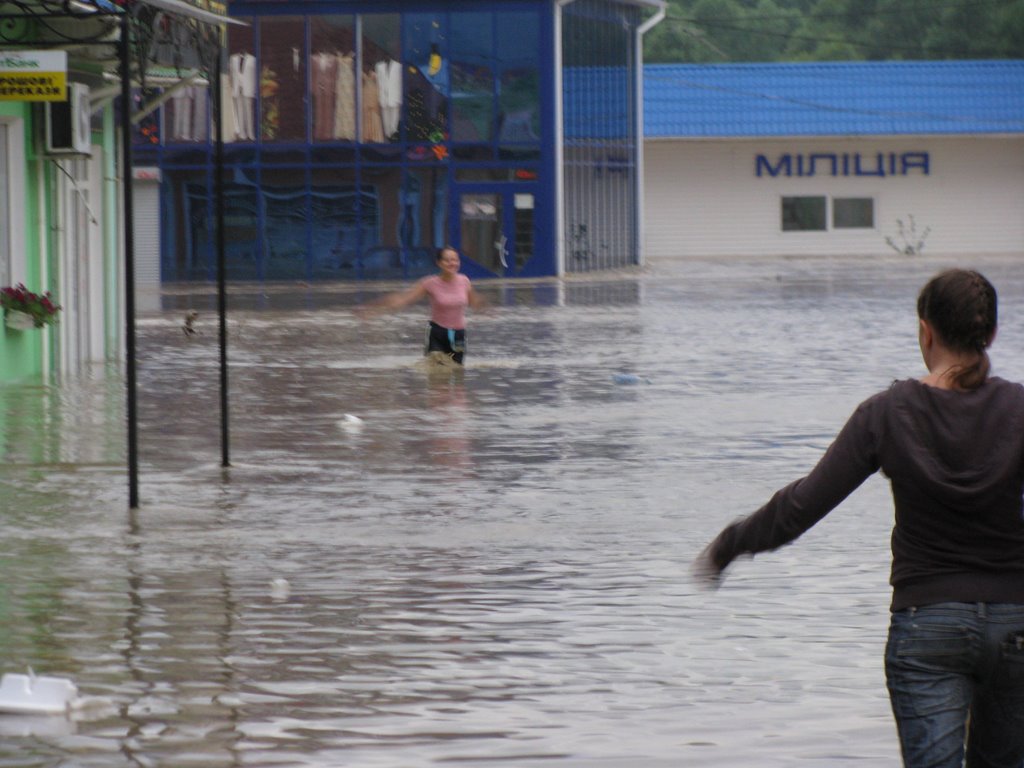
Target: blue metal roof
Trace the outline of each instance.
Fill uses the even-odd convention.
[[[644,132],[646,138],[800,136],[1005,133],[1024,133],[1024,60],[987,61],[922,61],[728,64],[716,65],[648,64],[644,66]]]

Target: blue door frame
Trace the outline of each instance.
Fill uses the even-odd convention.
[[[540,231],[537,200],[541,190],[536,183],[508,182],[454,183],[451,199],[450,219],[454,234],[453,243],[463,257],[465,264],[464,271],[472,277],[518,277],[538,273],[544,254],[538,252]]]

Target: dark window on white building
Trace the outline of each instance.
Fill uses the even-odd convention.
[[[826,204],[826,196],[802,196],[798,197],[782,197],[782,231],[825,231],[827,227]]]
[[[781,215],[782,231],[828,231],[828,198],[824,196],[794,196],[782,198]],[[831,199],[831,229],[870,229],[874,227],[874,198],[841,198],[837,197]]]
[[[834,229],[847,229],[874,228],[874,203],[873,198],[833,198],[832,225]]]

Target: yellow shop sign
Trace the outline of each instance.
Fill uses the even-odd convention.
[[[0,51],[0,101],[65,101],[67,97],[67,51]]]

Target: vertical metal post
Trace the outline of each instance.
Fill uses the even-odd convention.
[[[222,467],[230,467],[229,434],[229,414],[227,346],[226,298],[224,161],[222,91],[221,78],[223,50],[218,46],[215,62],[213,96],[216,131],[215,144],[216,165],[215,172],[215,190],[217,229],[217,268],[220,368],[221,443],[222,447]]]
[[[131,127],[132,101],[131,97],[130,34],[129,12],[122,13],[120,26],[121,105],[122,176],[124,228],[125,320],[127,404],[128,431],[127,442],[129,484],[129,508],[134,509],[139,507],[136,351],[135,316],[136,312],[135,293],[133,182]]]
[[[644,104],[643,41],[644,35],[666,17],[666,7],[659,7],[655,14],[640,25],[636,30],[635,59],[634,67],[636,80],[635,89],[636,93],[635,104],[636,117],[634,122],[636,134],[634,155],[636,164],[635,177],[635,199],[634,203],[635,239],[634,245],[636,254],[635,263],[641,265],[645,264],[645,242],[642,231],[645,203],[644,188],[645,166],[644,151]]]

